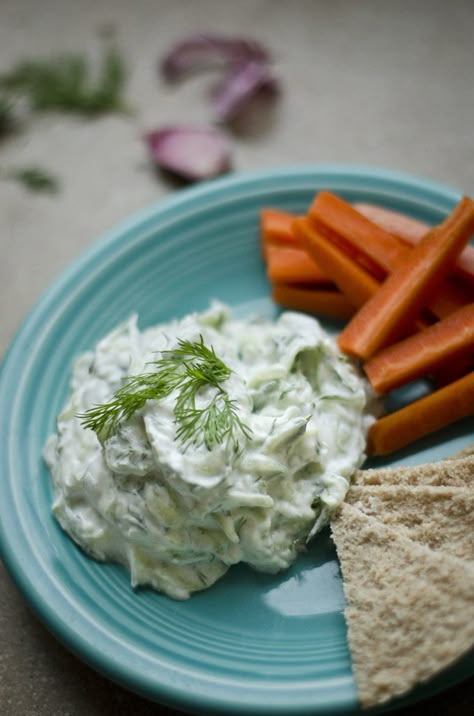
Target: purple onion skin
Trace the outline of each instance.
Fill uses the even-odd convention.
[[[247,60],[254,60],[264,63],[270,60],[268,51],[259,43],[253,40],[210,33],[195,33],[176,43],[163,58],[160,65],[160,71],[165,80],[169,82],[175,82],[192,73],[214,67],[228,67]]]
[[[264,89],[276,93],[279,89],[279,85],[275,77],[269,69],[267,64],[254,59],[239,63],[222,81],[214,94],[213,101],[215,118],[218,122],[223,123],[231,120],[244,111],[247,106],[257,93]]]
[[[231,154],[229,145],[222,133],[217,128],[198,127],[170,126],[148,133],[145,138],[153,160],[155,164],[181,178],[192,182],[204,180],[225,173],[231,169]]]

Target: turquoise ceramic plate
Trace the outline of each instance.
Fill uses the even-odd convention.
[[[213,297],[229,303],[241,314],[255,310],[273,313],[259,249],[258,232],[259,208],[269,205],[303,213],[317,189],[335,190],[348,199],[376,202],[430,222],[438,222],[460,197],[457,191],[404,175],[351,166],[316,166],[225,178],[179,193],[112,232],[74,263],[45,294],[23,324],[3,364],[0,380],[0,541],[4,560],[21,590],[45,623],[70,649],[95,668],[124,685],[155,700],[197,713],[253,714],[323,714],[358,711],[343,615],[344,599],[335,553],[327,534],[319,535],[309,553],[288,572],[273,578],[237,566],[215,587],[184,602],[176,602],[149,590],[131,591],[127,575],[120,567],[95,563],[86,557],[62,532],[50,515],[51,488],[40,454],[67,393],[71,361],[132,312],[138,311],[142,327],[205,307]],[[425,441],[396,459],[412,463],[441,457],[467,444],[473,427],[463,422],[436,440]],[[421,697],[474,672],[474,661],[468,659],[415,695]]]

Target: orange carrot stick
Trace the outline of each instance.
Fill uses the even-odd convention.
[[[354,206],[358,211],[385,230],[393,234],[406,243],[412,246],[418,244],[430,228],[427,224],[416,220],[399,213],[379,207],[374,205],[361,203],[355,203]],[[466,246],[457,259],[455,266],[457,275],[461,276],[469,282],[474,281],[474,246]]]
[[[353,205],[356,210],[381,228],[395,236],[405,243],[411,246],[417,244],[430,229],[430,225],[407,216],[375,205],[363,203],[354,203]]]
[[[292,230],[292,222],[296,216],[291,213],[271,208],[263,208],[260,213],[260,228],[261,248],[263,257],[266,258],[268,244],[295,247],[296,245]]]
[[[387,455],[411,443],[418,439],[465,417],[474,415],[474,371],[462,378],[392,413],[380,418],[370,426],[368,437],[368,455]]]
[[[325,227],[338,234],[360,251],[366,254],[388,273],[399,267],[410,253],[410,249],[405,246],[399,239],[378,226],[358,212],[354,207],[337,196],[329,192],[319,192],[309,209],[308,217],[321,233],[325,233]]]
[[[346,241],[361,252],[365,252],[371,260],[384,269],[386,273],[391,273],[409,259],[412,250],[396,237],[378,226],[361,214],[351,205],[340,198],[329,192],[320,192],[316,197],[309,211],[309,218],[320,232],[326,235],[327,228],[333,234],[338,234]],[[445,279],[439,287],[435,295],[428,305],[429,310],[438,318],[442,318],[457,310],[474,298],[466,289]],[[332,239],[332,235],[327,236]]]
[[[260,225],[262,240],[266,242],[279,243],[286,243],[293,244],[295,243],[292,230],[292,225],[295,215],[287,212],[271,208],[263,208],[260,213]]]
[[[293,231],[296,239],[316,261],[325,274],[330,277],[355,308],[362,306],[368,299],[373,296],[381,284],[343,251],[322,235],[305,218],[296,218],[293,223]]]
[[[449,363],[454,364],[467,355],[474,355],[474,303],[471,303],[444,319],[420,332],[392,345],[376,354],[364,364],[364,371],[376,392],[384,394],[413,380],[425,376]]]
[[[297,245],[292,246],[288,246],[273,244],[266,245],[267,275],[270,281],[275,282],[307,284],[305,283],[316,283],[322,285],[327,285],[332,283],[330,278],[325,274],[314,260],[310,257],[306,251]]]
[[[322,290],[318,288],[304,288],[297,286],[293,286],[282,284],[273,284],[272,299],[280,306],[291,309],[301,311],[336,319],[346,320],[354,314],[354,307],[343,294],[336,290]]]
[[[340,349],[349,354],[366,360],[379,350],[400,337],[407,328],[417,317],[444,277],[450,270],[457,256],[469,239],[474,229],[474,202],[465,196],[444,222],[430,231],[412,251],[410,261],[403,264],[388,277],[371,299],[367,301],[340,334],[338,341]]]

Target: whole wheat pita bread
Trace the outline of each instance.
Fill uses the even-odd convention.
[[[364,485],[350,488],[346,499],[364,513],[378,519],[386,525],[399,529],[408,537],[435,550],[442,550],[446,553],[467,560],[474,560],[474,490],[461,487],[447,487],[419,485],[415,486],[399,485],[380,486]]]
[[[357,485],[434,485],[444,486],[449,485],[455,486],[474,487],[474,454],[465,456],[461,456],[457,459],[452,458],[432,463],[427,463],[416,466],[404,466],[389,468],[358,470],[354,473],[352,484]]]
[[[345,611],[350,649],[360,702],[365,707],[383,703],[410,690],[416,685],[429,679],[468,652],[474,645],[474,569],[465,562],[454,557],[449,558],[411,540],[396,530],[383,524],[345,502],[330,525],[342,571],[347,607]]]

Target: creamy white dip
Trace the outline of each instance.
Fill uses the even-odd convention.
[[[288,567],[312,536],[326,524],[333,510],[343,501],[354,469],[363,462],[366,432],[372,418],[367,407],[367,383],[314,318],[286,311],[275,321],[259,318],[237,321],[222,304],[215,304],[207,311],[140,332],[135,317],[111,332],[90,352],[80,356],[74,365],[70,396],[57,421],[57,434],[50,438],[44,451],[54,484],[53,514],[71,538],[95,559],[120,562],[130,570],[132,586],[147,584],[177,599],[189,598],[191,592],[211,586],[233,564],[242,561],[259,570],[273,573]],[[92,430],[84,428],[77,415],[98,404],[107,402],[128,377],[148,371],[161,351],[175,349],[179,339],[195,341],[201,338],[232,371],[224,387],[237,408],[240,419],[251,429],[250,438],[239,436],[240,450],[225,442],[209,451],[203,444],[183,446],[177,438],[174,410],[176,395],[150,401],[102,445]]]

